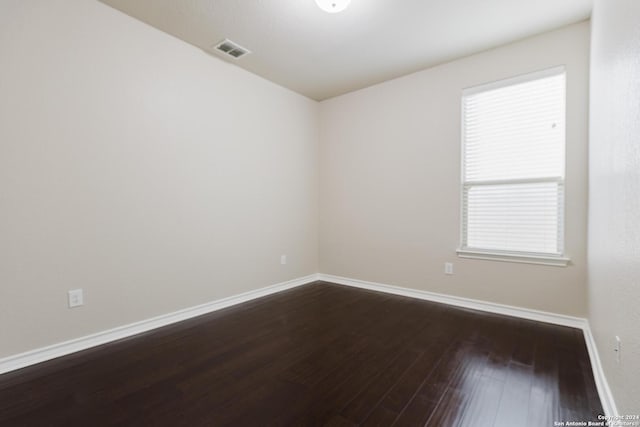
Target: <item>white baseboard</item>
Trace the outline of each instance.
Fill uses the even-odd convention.
[[[318,280],[376,291],[420,299],[465,308],[531,320],[576,328],[583,331],[597,388],[606,416],[617,416],[618,412],[601,364],[598,351],[587,319],[525,308],[454,296],[366,281],[325,274],[318,274]]]
[[[618,416],[619,414],[615,402],[604,373],[600,359],[598,350],[593,336],[589,324],[583,329],[585,342],[587,347],[593,371],[594,377],[603,408],[607,416]]]
[[[196,306],[111,329],[64,342],[37,349],[0,359],[0,374],[19,369],[100,345],[188,319],[278,292],[313,282],[319,279],[317,273],[307,276],[291,280]]]
[[[360,280],[324,274],[319,274],[319,280],[350,286],[399,295],[466,308],[543,322],[583,329],[587,323],[587,319],[564,315],[507,305],[437,293]]]

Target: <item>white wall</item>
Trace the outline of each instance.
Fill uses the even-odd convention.
[[[621,414],[640,414],[640,3],[636,0],[596,0],[592,20],[591,83],[589,173],[589,319],[608,381]],[[621,363],[617,364],[613,348],[616,334],[622,339]]]
[[[93,0],[2,0],[0,10],[0,357],[9,355],[317,272],[317,164],[318,104],[239,69]],[[66,290],[83,287],[87,305],[71,310],[66,307]],[[289,264],[280,266],[280,254],[288,254]]]
[[[583,22],[416,73],[326,101],[321,104],[320,271],[325,273],[578,316],[586,316],[586,286],[587,126],[589,47],[589,23]],[[566,268],[456,258],[455,251],[459,244],[460,178],[460,97],[463,88],[563,64],[567,71],[567,148],[566,251],[573,264]],[[454,263],[455,275],[445,276],[443,270],[446,260]]]

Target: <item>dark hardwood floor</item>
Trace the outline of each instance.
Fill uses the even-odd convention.
[[[184,322],[0,376],[0,426],[256,426],[269,425],[292,426],[553,426],[555,421],[595,420],[602,412],[581,330],[495,315],[321,282],[279,293]]]

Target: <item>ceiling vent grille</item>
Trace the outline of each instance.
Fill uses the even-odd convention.
[[[239,59],[247,54],[251,53],[249,50],[239,45],[238,44],[227,39],[220,42],[215,46],[215,50],[224,55],[229,56],[235,59]]]

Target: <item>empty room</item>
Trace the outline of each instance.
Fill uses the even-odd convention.
[[[0,426],[597,426],[640,426],[640,2],[633,0],[0,0]]]

